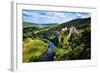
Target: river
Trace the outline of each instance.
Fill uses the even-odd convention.
[[[49,47],[46,53],[39,58],[38,61],[53,61],[53,54],[55,46],[53,43],[48,40],[49,46]]]

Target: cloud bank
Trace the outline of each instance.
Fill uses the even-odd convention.
[[[82,18],[80,19],[91,17],[90,13],[86,13],[72,12],[60,12],[46,11],[39,11],[27,10],[23,10],[22,14],[23,16],[22,15],[23,19],[23,22],[29,22],[41,24],[55,23],[61,23],[69,21],[75,19]]]

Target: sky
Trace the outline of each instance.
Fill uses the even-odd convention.
[[[40,24],[44,24],[57,23],[62,23],[70,21],[76,19],[81,18],[81,19],[90,17],[91,16],[90,13],[84,13],[80,12],[82,13],[78,12],[62,12],[58,11],[60,12],[48,11],[38,11],[34,10],[36,11],[32,10],[23,10],[22,13],[22,21],[24,22],[28,22]]]

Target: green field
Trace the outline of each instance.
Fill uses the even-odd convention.
[[[23,62],[35,61],[42,55],[44,55],[42,54],[46,52],[48,48],[48,44],[43,41],[39,39],[35,39],[35,40],[30,39],[25,45],[24,43],[23,54]]]

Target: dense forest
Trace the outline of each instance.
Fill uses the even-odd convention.
[[[49,61],[53,61],[76,60],[91,59],[91,18],[85,18],[83,19],[77,19],[67,22],[66,22],[59,24],[56,23],[52,24],[38,24],[26,22],[23,22],[23,62],[32,62]]]

